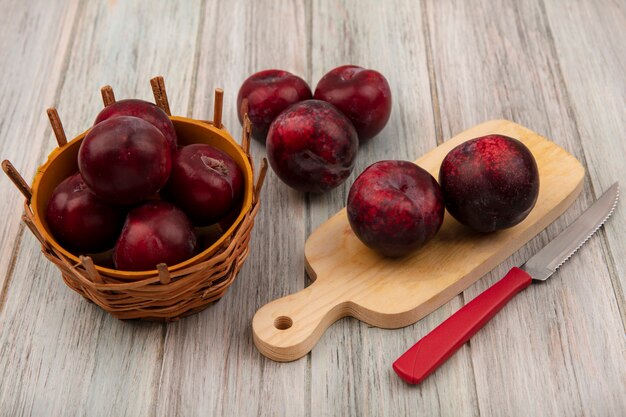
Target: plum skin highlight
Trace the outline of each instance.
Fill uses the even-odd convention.
[[[162,195],[182,209],[192,220],[196,226],[205,226],[221,220],[228,215],[235,205],[240,201],[243,190],[243,175],[238,165],[228,154],[216,148],[206,144],[193,144],[182,147],[174,154],[172,168],[169,180],[163,190]]]
[[[539,190],[539,174],[535,159],[530,151],[522,142],[506,136],[494,134],[473,139],[459,145],[450,151],[444,159],[440,168],[439,179],[442,189],[447,210],[457,221],[477,231],[487,233],[515,226],[526,218],[536,203]]]
[[[99,123],[88,132],[79,148],[78,161],[79,170],[85,182],[94,194],[111,204],[130,205],[146,199],[157,192],[165,185],[171,171],[171,150],[164,136],[156,127],[140,118],[128,116],[119,116]]]
[[[120,235],[115,245],[113,258],[116,269],[132,271],[154,270],[160,262],[172,266],[188,259],[194,255],[197,243],[192,223],[182,210],[170,203],[156,200],[147,202],[133,209],[129,212]]]
[[[445,210],[441,190],[436,180],[427,172],[412,162],[404,161],[379,161],[367,168],[356,180],[350,190],[347,206],[347,214],[350,225],[357,237],[367,246],[386,256],[393,257],[404,256],[422,246],[436,235],[442,224]]]
[[[333,189],[345,181],[353,169],[358,149],[358,136],[351,122],[331,104],[318,100],[306,100],[293,105],[283,112],[271,125],[266,144],[268,159],[274,171],[282,181],[294,189],[305,192],[321,193]]]
[[[122,116],[131,116],[140,118],[148,122],[157,128],[163,134],[169,145],[172,153],[176,151],[177,147],[177,135],[173,123],[165,112],[160,108],[154,104],[147,101],[136,99],[127,99],[117,101],[102,109],[96,118],[94,125],[109,119]]]
[[[46,221],[54,237],[62,246],[79,253],[96,253],[112,248],[124,224],[125,212],[121,207],[108,204],[96,196],[90,191],[78,172],[61,182],[54,190],[47,204],[46,211]]]
[[[353,124],[361,141],[372,138],[382,131],[389,119],[392,107],[392,97],[390,87],[385,77],[377,71],[353,65],[345,65],[333,69],[323,76],[317,84],[314,95],[315,99],[326,101],[338,108]]]
[[[289,72],[276,69],[270,69],[254,73],[244,81],[238,93],[237,100],[237,111],[240,123],[243,123],[244,110],[242,101],[247,100],[247,109],[252,127],[252,137],[264,144],[271,124],[281,112],[290,106],[298,102],[311,99],[312,95],[311,89],[303,79]]]

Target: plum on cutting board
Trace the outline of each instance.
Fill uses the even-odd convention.
[[[294,189],[305,192],[321,193],[336,187],[345,181],[353,169],[358,149],[358,136],[351,122],[331,104],[318,100],[308,100],[293,105],[279,115],[270,128],[267,141],[267,155],[271,166],[281,180]]]
[[[205,144],[192,144],[180,148],[174,155],[170,177],[162,193],[166,199],[174,203],[179,207],[191,218],[195,225],[202,226],[214,223],[222,219],[231,211],[241,198],[243,190],[243,175],[238,165],[228,154],[212,146]]]
[[[379,72],[353,65],[345,65],[333,69],[321,78],[315,89],[314,98],[331,103],[347,116],[353,124],[361,141],[374,137],[385,127],[391,114],[392,102],[391,90],[385,77]]]
[[[190,258],[194,255],[196,248],[196,237],[191,221],[182,211],[172,204],[164,201],[149,201],[133,209],[129,212],[120,235],[114,248],[113,259],[117,270],[137,271],[154,270],[158,264],[164,263],[171,267]]]
[[[450,151],[444,159],[440,168],[439,179],[442,189],[446,206],[450,214],[461,223],[479,232],[491,232],[515,226],[526,218],[536,203],[539,190],[539,175],[535,159],[530,151],[522,142],[506,136],[494,134],[473,139],[459,145]]]
[[[125,99],[113,103],[103,109],[96,118],[94,125],[109,119],[122,116],[131,116],[140,118],[148,122],[157,128],[163,134],[169,145],[172,153],[177,149],[177,138],[175,129],[172,122],[166,113],[160,108],[154,104],[147,101],[136,99]]]
[[[94,195],[88,188],[79,172],[62,181],[54,190],[48,202],[46,210],[46,220],[54,238],[64,247],[71,251],[83,254],[100,252],[112,248],[119,234],[124,222],[125,212],[121,207],[108,204]]]
[[[347,205],[347,214],[350,225],[357,237],[367,246],[386,256],[395,257],[403,256],[423,245],[433,237],[441,227],[445,212],[442,194],[438,183],[429,173],[412,162],[393,160],[375,162],[359,175],[350,189]]]
[[[262,143],[266,143],[266,138],[270,125],[281,112],[291,105],[301,101],[311,99],[312,95],[311,89],[303,79],[283,70],[271,69],[255,73],[245,80],[238,93],[237,102],[237,109],[240,123],[243,123],[244,110],[243,101],[247,98],[248,108],[248,114],[252,127],[252,136]]]
[[[85,182],[94,194],[111,204],[127,205],[139,202],[156,193],[165,185],[171,171],[171,153],[170,148],[164,136],[156,127],[140,118],[128,116],[120,116],[103,121],[94,126],[85,137],[79,149],[78,160],[79,170]]]

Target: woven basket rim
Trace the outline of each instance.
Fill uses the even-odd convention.
[[[184,269],[210,258],[212,254],[222,246],[225,241],[231,237],[253,205],[255,188],[253,168],[249,156],[224,127],[218,128],[208,122],[180,116],[169,116],[174,123],[186,123],[195,125],[211,131],[217,135],[223,140],[229,142],[240,155],[244,165],[244,199],[238,217],[222,235],[210,246],[193,257],[174,265],[168,265],[168,270],[172,272]],[[34,224],[44,234],[43,238],[58,252],[76,265],[81,263],[79,257],[70,252],[57,242],[44,225],[36,208],[39,201],[39,187],[46,170],[66,148],[83,140],[90,129],[88,129],[74,138],[64,146],[55,148],[49,155],[45,163],[39,167],[32,183],[32,197],[30,203],[26,208],[31,211]],[[99,273],[115,277],[122,280],[140,280],[159,275],[158,269],[142,271],[124,271],[97,265],[93,265]]]

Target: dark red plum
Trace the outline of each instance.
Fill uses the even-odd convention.
[[[224,232],[228,230],[237,219],[242,209],[242,199],[240,199],[239,203],[236,203],[234,207],[230,211],[230,212],[219,221],[219,225]]]
[[[109,203],[123,205],[137,203],[159,191],[167,181],[171,168],[171,153],[165,137],[156,127],[140,118],[125,116],[120,116],[103,121],[92,128],[84,139],[80,147],[78,157],[79,170],[85,182],[94,194]]]
[[[350,189],[347,206],[347,216],[352,229],[358,238],[367,246],[386,256],[393,257],[403,256],[422,246],[436,235],[442,224],[445,212],[442,194],[438,183],[428,172],[411,162],[390,160],[374,163],[360,174]]]
[[[192,144],[179,149],[174,155],[170,177],[163,191],[165,198],[173,202],[184,211],[191,218],[195,225],[206,225],[214,223],[226,216],[241,198],[243,189],[243,175],[238,165],[228,154],[216,148],[206,144]]]
[[[392,107],[392,98],[389,84],[383,75],[379,72],[352,65],[346,65],[335,68],[322,77],[316,86],[314,99],[323,100],[332,104],[345,114],[353,124],[361,140],[365,140],[376,136],[385,126],[389,119]]]
[[[444,159],[440,169],[439,178],[448,212],[461,223],[479,232],[490,232],[514,226],[524,220],[535,205],[539,190],[539,175],[535,159],[529,149],[517,139],[495,134],[472,139],[459,145],[450,151]]]
[[[358,137],[354,128],[349,120],[331,104],[317,100],[308,100],[293,105],[278,116],[271,126],[268,134],[267,152],[270,165],[281,180],[294,189],[305,192],[321,193],[334,188],[344,182],[353,169],[358,148]]]
[[[108,204],[94,195],[88,188],[81,177],[79,172],[62,181],[54,190],[48,202],[46,212],[46,221],[54,237],[64,248],[77,253],[94,253],[103,251],[113,247],[124,222],[125,213],[122,208]]]
[[[266,143],[266,138],[270,125],[281,112],[291,105],[301,101],[311,99],[312,95],[311,89],[303,79],[283,70],[271,69],[255,73],[245,80],[238,93],[237,102],[239,120],[243,125],[243,100],[248,99],[248,115],[252,124],[252,134],[254,138],[262,143]]]
[[[196,249],[196,237],[191,221],[182,211],[170,203],[159,200],[147,202],[129,211],[120,236],[114,248],[113,259],[117,270],[136,271],[154,270],[159,263],[164,263],[171,267],[192,257]]]
[[[128,99],[118,101],[104,108],[98,115],[94,123],[95,126],[102,121],[121,116],[131,116],[140,118],[148,122],[157,128],[163,134],[169,145],[172,153],[177,149],[177,136],[172,122],[166,113],[160,108],[154,104],[147,101],[136,99]]]

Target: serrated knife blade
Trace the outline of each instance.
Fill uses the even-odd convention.
[[[521,268],[527,272],[536,280],[546,280],[586,242],[608,219],[616,208],[619,197],[619,184],[616,182],[595,202],[581,214],[578,218],[525,263]]]
[[[619,183],[614,183],[602,196],[581,214],[578,218],[525,263],[521,268],[514,267],[501,279],[464,306],[420,340],[393,363],[393,370],[406,382],[416,384],[422,381],[443,363],[481,328],[515,295],[535,281],[545,281],[587,241],[606,221],[614,211],[619,197]]]

